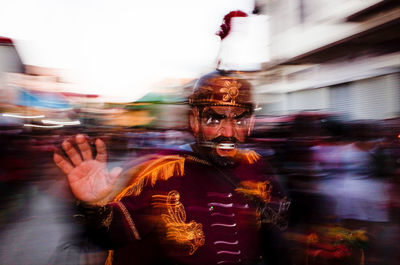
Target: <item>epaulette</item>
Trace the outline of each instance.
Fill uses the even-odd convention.
[[[140,194],[145,186],[148,185],[154,186],[157,180],[167,180],[174,176],[182,176],[184,172],[184,167],[185,157],[177,155],[169,155],[165,156],[159,156],[143,163],[133,169],[127,170],[128,174],[132,174],[132,182],[115,197],[114,201],[120,201],[123,197],[132,195],[136,196]]]
[[[256,152],[252,150],[241,150],[243,151],[239,151],[237,155],[241,160],[249,164],[253,164],[257,162],[259,160],[261,156]]]
[[[240,182],[239,187],[235,189],[235,191],[244,195],[257,197],[263,201],[264,202],[268,203],[271,199],[272,185],[269,181],[259,182],[248,180],[249,181],[244,181]]]

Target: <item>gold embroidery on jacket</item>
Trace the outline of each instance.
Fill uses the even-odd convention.
[[[251,181],[244,181],[240,182],[240,187],[235,189],[236,192],[246,195],[250,196],[254,196],[260,198],[264,202],[270,202],[271,198],[272,184],[268,181],[261,182]]]
[[[110,211],[110,212],[107,216],[102,222],[102,224],[103,226],[108,228],[111,224],[113,219],[113,211]]]
[[[168,195],[153,195],[153,199],[156,201],[152,204],[156,207],[160,207],[165,208],[167,214],[162,214],[161,217],[166,225],[167,233],[167,239],[174,241],[180,244],[185,245],[190,247],[189,255],[192,255],[200,246],[204,245],[205,239],[204,234],[202,228],[202,224],[197,223],[193,220],[187,223],[186,222],[186,213],[183,204],[179,201],[180,195],[177,191],[173,190],[168,193]]]

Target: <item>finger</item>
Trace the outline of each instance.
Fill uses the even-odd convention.
[[[76,137],[76,142],[81,152],[82,156],[84,160],[93,160],[91,148],[89,144],[84,135],[80,134],[79,133]]]
[[[62,144],[62,147],[64,151],[65,151],[69,158],[75,166],[78,166],[82,161],[82,159],[80,155],[76,150],[71,144],[69,141],[65,140]]]
[[[68,175],[73,169],[73,166],[62,156],[59,154],[55,153],[54,152],[53,159],[55,163],[64,173]]]
[[[107,153],[105,143],[100,139],[96,139],[95,143],[97,151],[96,161],[97,160],[101,162],[106,162],[107,160]]]

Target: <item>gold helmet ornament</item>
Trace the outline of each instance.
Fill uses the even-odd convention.
[[[193,93],[189,98],[189,105],[194,106],[230,106],[247,108],[253,111],[253,106],[251,94],[252,85],[247,81],[238,77],[237,74],[230,71],[227,72],[223,71],[215,71],[201,77],[195,84],[193,89]]]

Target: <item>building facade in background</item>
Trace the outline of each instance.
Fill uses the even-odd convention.
[[[384,119],[398,117],[400,109],[400,2],[393,0],[340,0],[336,1],[322,0],[261,0],[257,2],[261,8],[261,12],[269,16],[270,47],[271,61],[264,65],[262,81],[259,86],[260,104],[263,108],[262,114],[279,114],[296,112],[302,110],[321,110],[342,114],[350,120],[367,119]]]

